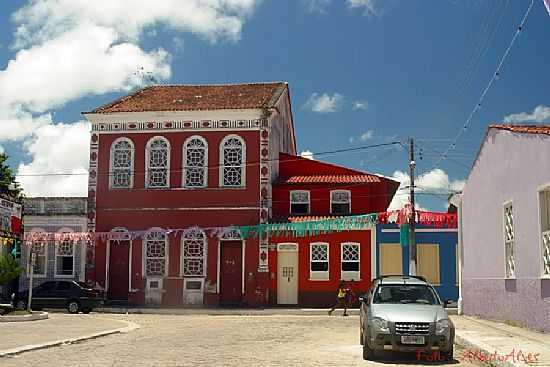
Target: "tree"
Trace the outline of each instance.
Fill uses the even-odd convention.
[[[19,185],[16,181],[12,169],[8,166],[6,162],[8,158],[7,154],[1,153],[0,156],[0,193],[14,199],[19,199],[22,194],[22,190]]]
[[[17,278],[21,273],[23,269],[17,260],[12,256],[10,255],[0,256],[0,285],[4,285],[13,279]]]

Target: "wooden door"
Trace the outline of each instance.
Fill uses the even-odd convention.
[[[128,300],[129,278],[129,241],[110,241],[110,248],[109,273],[109,284],[108,295],[111,300]]]
[[[296,244],[285,244],[283,245],[279,245],[277,258],[278,266],[277,291],[277,303],[284,305],[293,305],[298,303],[298,248]]]
[[[242,283],[243,279],[242,256],[242,241],[224,241],[220,243],[221,248],[220,251],[220,304],[229,305],[239,305],[242,301]]]
[[[403,273],[402,252],[402,248],[400,244],[394,244],[384,243],[380,245],[380,275],[402,275]]]

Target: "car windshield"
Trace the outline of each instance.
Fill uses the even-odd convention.
[[[383,304],[381,303],[398,304],[409,304],[409,303],[433,305],[440,304],[440,302],[434,291],[431,287],[424,285],[396,284],[381,285],[377,288],[373,298],[373,303]]]

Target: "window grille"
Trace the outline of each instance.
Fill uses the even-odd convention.
[[[147,160],[148,164],[147,171],[147,187],[152,188],[163,188],[168,187],[169,169],[169,144],[162,138],[157,138],[148,144],[148,155]]]
[[[145,263],[146,276],[152,276],[150,277],[158,276],[163,277],[166,273],[166,234],[160,231],[151,231],[146,237],[146,265]]]
[[[294,214],[298,215],[309,214],[310,212],[310,192],[301,190],[290,191],[290,214]]]
[[[230,137],[222,142],[222,186],[233,187],[239,187],[244,186],[244,175],[245,171],[244,160],[244,143],[240,138],[234,137]]]
[[[312,243],[310,246],[310,279],[329,279],[329,247],[328,243]]]
[[[185,147],[185,155],[184,178],[184,186],[189,188],[198,187],[204,187],[206,186],[208,170],[207,169],[207,158],[208,152],[206,143],[203,139],[196,137],[186,142]]]
[[[351,214],[351,195],[350,191],[346,190],[337,190],[335,191],[331,191],[331,214]]]
[[[133,160],[134,148],[132,143],[127,140],[119,140],[114,143],[111,152],[111,169],[110,180],[112,188],[131,188],[133,184]]]
[[[183,239],[183,276],[194,276],[201,277],[205,276],[205,267],[206,237],[203,231],[199,230],[193,230],[184,234]]]
[[[512,204],[509,204],[504,207],[504,226],[505,248],[505,255],[506,267],[505,269],[507,278],[514,278],[515,276],[516,265],[515,256],[515,240],[514,223],[513,208]]]

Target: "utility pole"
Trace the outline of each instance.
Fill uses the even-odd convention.
[[[410,160],[409,164],[410,186],[410,202],[411,208],[409,220],[409,275],[416,275],[417,253],[416,241],[415,236],[415,221],[416,217],[415,212],[415,173],[414,142],[413,138],[410,138],[409,156]]]

